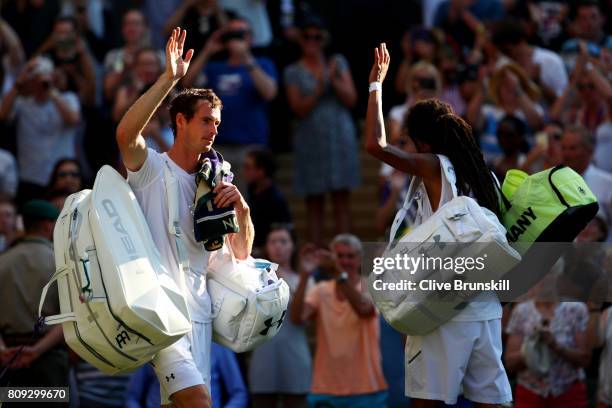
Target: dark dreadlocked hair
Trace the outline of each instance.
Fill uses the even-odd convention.
[[[457,182],[457,188],[459,193],[463,195],[473,195],[479,204],[489,209],[501,219],[501,211],[494,178],[486,165],[479,147],[473,135],[470,125],[453,112],[452,108],[447,104],[436,99],[429,99],[416,103],[409,111],[404,120],[404,126],[410,136],[415,142],[419,141],[429,145],[432,153],[446,155],[454,166]]]

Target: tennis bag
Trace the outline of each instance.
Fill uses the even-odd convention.
[[[481,206],[472,198],[465,196],[458,196],[452,164],[445,156],[439,156],[442,169],[452,187],[453,199],[440,207],[429,219],[397,239],[396,233],[414,199],[419,204],[423,194],[421,179],[415,177],[412,181],[402,209],[398,212],[391,228],[390,243],[382,257],[387,258],[405,257],[416,258],[424,256],[431,258],[486,258],[486,267],[481,270],[474,269],[460,275],[452,269],[438,268],[420,268],[414,271],[403,269],[386,269],[380,274],[370,273],[368,277],[370,293],[377,307],[387,322],[397,330],[408,335],[425,335],[451,319],[464,309],[470,299],[479,294],[479,290],[454,291],[428,290],[376,290],[384,283],[405,288],[409,281],[417,285],[424,280],[434,280],[439,283],[452,282],[457,279],[467,282],[486,282],[499,279],[519,263],[521,257],[507,242],[505,229],[493,212]]]
[[[54,282],[58,284],[61,314],[44,318],[46,324],[62,324],[65,341],[72,350],[85,360],[107,374],[117,374],[131,371],[152,359],[156,353],[174,343],[191,330],[191,325],[186,302],[180,289],[162,265],[159,253],[153,241],[144,216],[132,191],[122,176],[109,166],[103,166],[98,173],[92,190],[83,190],[68,197],[54,229],[56,272],[42,291],[39,308],[39,316],[48,290]]]
[[[212,324],[214,341],[236,352],[248,351],[270,339],[279,331],[286,316],[289,297],[289,288],[287,283],[276,275],[278,265],[263,259],[255,259],[251,257],[243,261],[237,260],[227,239],[221,238],[223,244],[215,251],[211,251],[207,272],[207,290],[211,299],[213,320]],[[186,248],[179,228],[178,207],[178,181],[169,163],[165,160],[164,175],[169,211],[168,228],[175,241],[181,269],[186,273],[191,273]],[[184,287],[184,279],[179,282]]]
[[[599,208],[596,198],[580,175],[567,166],[558,166],[530,175],[520,170],[513,169],[507,172],[501,191],[503,223],[507,229],[507,239],[522,256],[523,260],[508,276],[512,283],[510,292],[504,294],[508,301],[524,294],[543,277],[562,254],[568,245],[557,245],[553,244],[532,246],[535,242],[548,242],[553,243],[572,242],[580,232],[595,216]]]

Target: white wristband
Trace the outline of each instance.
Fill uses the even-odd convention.
[[[370,93],[374,91],[382,92],[382,83],[380,82],[371,82],[369,85],[369,91]]]

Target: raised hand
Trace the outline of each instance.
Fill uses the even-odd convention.
[[[166,46],[166,74],[170,76],[175,81],[180,80],[186,73],[189,67],[189,64],[193,56],[194,50],[190,48],[183,59],[183,51],[186,35],[186,31],[177,27],[172,32]]]
[[[386,76],[389,66],[390,60],[390,56],[385,43],[381,43],[375,50],[374,57],[374,63],[371,70],[369,77],[369,82],[383,82]]]

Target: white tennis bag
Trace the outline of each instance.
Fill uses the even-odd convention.
[[[186,302],[179,288],[164,268],[141,209],[127,182],[111,167],[103,166],[98,173],[92,190],[83,190],[68,197],[54,230],[56,272],[42,291],[39,308],[39,316],[48,289],[54,282],[58,284],[61,314],[44,318],[46,324],[62,324],[64,337],[68,346],[81,357],[105,373],[116,374],[130,371],[149,361],[160,351],[178,340],[192,329]]]
[[[207,288],[212,304],[213,326],[213,340],[218,343],[236,352],[249,351],[273,337],[279,331],[286,316],[290,290],[287,283],[276,275],[278,265],[263,259],[255,259],[251,257],[244,261],[237,261],[226,238],[223,247],[211,253],[207,273]],[[169,210],[169,219],[168,226],[170,234],[174,236],[181,267],[185,271],[189,271],[187,253],[178,227],[178,182],[170,166],[166,160],[164,170]]]
[[[369,290],[378,309],[391,326],[403,333],[410,335],[425,335],[460,313],[470,299],[481,291],[462,291],[420,290],[418,285],[421,280],[434,280],[438,283],[450,282],[459,279],[465,282],[484,282],[498,279],[520,262],[521,257],[508,243],[505,236],[506,230],[492,211],[479,205],[474,199],[466,196],[458,196],[452,164],[445,156],[439,156],[442,168],[452,188],[453,199],[442,206],[427,220],[394,242],[395,235],[413,200],[419,201],[426,192],[420,188],[422,179],[415,177],[412,181],[402,209],[398,212],[392,225],[389,244],[383,255],[384,258],[394,258],[398,255],[413,258],[423,258],[450,257],[454,259],[469,257],[473,258],[484,257],[486,267],[481,271],[474,269],[459,275],[452,269],[422,267],[415,271],[408,269],[386,269],[380,274],[371,273],[368,278]],[[375,290],[382,287],[381,283],[393,284],[397,288],[406,288],[409,282],[414,282],[417,290]],[[463,245],[444,245],[447,243],[458,243]]]

